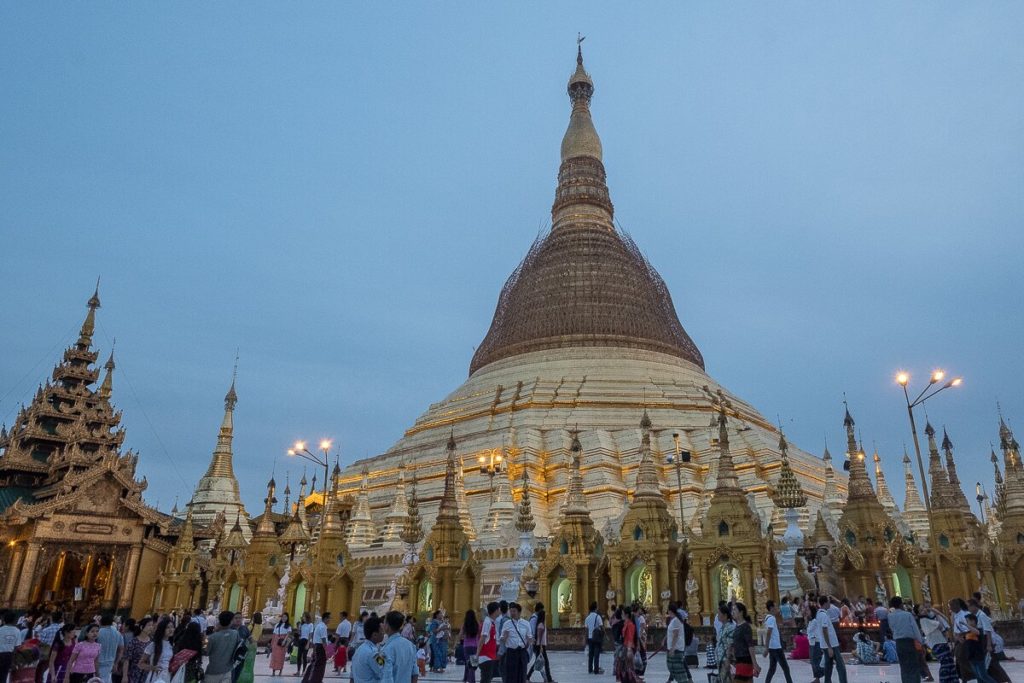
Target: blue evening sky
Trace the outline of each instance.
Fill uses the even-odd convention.
[[[97,343],[104,357],[117,337],[116,403],[150,486],[147,498],[167,510],[177,495],[187,499],[214,445],[237,346],[240,350],[235,452],[245,503],[257,511],[272,468],[283,481],[285,448],[295,437],[335,437],[347,462],[388,448],[424,409],[462,382],[505,279],[549,220],[577,31],[584,32],[586,64],[597,85],[593,107],[618,218],[664,278],[711,375],[773,419],[780,414],[793,443],[819,454],[826,434],[836,456],[843,450],[842,395],[845,390],[867,448],[878,444],[893,491],[902,504],[902,447],[910,435],[894,371],[903,366],[921,377],[938,364],[967,378],[929,406],[934,424],[949,426],[966,486],[992,481],[988,444],[997,438],[996,400],[1024,438],[1021,265],[1024,246],[1024,4],[1007,2],[602,4],[596,3],[7,3],[0,6],[0,419],[9,423],[75,336],[97,275],[103,275]],[[290,463],[293,486],[302,466]]]

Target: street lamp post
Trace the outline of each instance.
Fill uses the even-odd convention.
[[[502,471],[504,458],[500,452],[496,449],[492,449],[488,454],[479,456],[478,460],[481,474],[489,477],[490,483],[490,496],[493,503],[494,488],[493,484],[494,478],[498,473]]]
[[[939,560],[939,555],[935,532],[935,527],[928,485],[922,457],[913,409],[946,389],[959,386],[962,382],[962,378],[957,377],[947,381],[936,389],[933,388],[945,378],[945,371],[935,369],[929,378],[929,382],[913,401],[909,397],[908,386],[910,379],[909,373],[901,371],[896,376],[896,382],[903,388],[912,434],[915,451],[929,524],[929,543],[932,551],[931,555],[935,564],[936,577],[940,592],[944,584],[942,578],[942,564]]]
[[[287,451],[288,455],[302,458],[318,466],[322,466],[324,472],[322,497],[322,508],[319,523],[319,535],[317,543],[317,552],[314,567],[314,588],[316,592],[315,596],[316,601],[315,610],[320,611],[320,599],[323,592],[319,585],[319,568],[321,563],[320,550],[320,543],[322,542],[325,522],[328,511],[328,482],[329,452],[332,445],[331,440],[323,439],[318,446],[323,454],[322,458],[309,450],[305,441],[296,441],[292,448]],[[300,505],[304,503],[300,500]]]
[[[681,450],[680,443],[680,435],[673,432],[674,454],[670,454],[667,459],[670,464],[674,464],[677,477],[678,497],[677,495],[680,518],[680,525],[677,531],[677,540],[681,541],[684,535],[685,521],[682,493],[681,466],[683,462],[689,463],[691,460],[691,451]]]

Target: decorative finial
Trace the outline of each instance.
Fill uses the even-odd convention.
[[[93,310],[97,308],[101,307],[100,302],[98,291],[100,283],[100,276],[97,277],[96,285],[93,296],[89,299],[88,303],[88,307]]]
[[[237,394],[235,388],[238,365],[238,351],[236,348],[236,355],[233,370],[231,385],[225,397],[225,411],[233,411],[237,403]]]
[[[582,67],[583,63],[582,50],[582,42],[587,38],[580,33],[578,33],[577,42],[578,51],[577,56],[577,65]]]

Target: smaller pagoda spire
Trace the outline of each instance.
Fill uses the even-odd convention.
[[[290,475],[286,470],[286,485],[284,491],[284,514],[290,514],[291,510],[290,501],[290,496],[291,492],[290,487]]]
[[[267,484],[267,495],[264,501],[265,506],[264,511],[257,526],[256,533],[262,535],[271,535],[275,534],[275,529],[273,519],[273,506],[278,502],[275,496],[276,488],[276,483],[272,475]]]
[[[309,543],[311,537],[305,526],[304,522],[299,512],[302,505],[298,504],[291,516],[289,523],[278,539],[281,546],[289,548],[294,556],[295,549]]]
[[[945,458],[947,476],[949,480],[950,490],[958,508],[968,516],[972,516],[970,505],[964,492],[957,473],[953,452],[954,448],[946,430],[944,426],[942,446]]]
[[[912,471],[911,460],[905,447],[902,461],[904,467],[905,489],[904,511],[907,513],[915,512],[926,512],[926,508],[924,505],[916,484],[916,480]]]
[[[112,385],[113,373],[115,368],[114,353],[114,347],[116,344],[116,340],[113,341],[109,357],[104,366],[106,373],[98,392],[100,397],[109,400],[112,394]]]
[[[458,465],[456,471],[456,499],[459,512],[460,522],[468,538],[472,541],[476,539],[477,535],[471,516],[467,499],[464,475],[465,464],[463,455],[459,452]]]
[[[935,436],[935,431],[930,422],[926,421],[925,433],[928,439],[929,457],[929,475],[931,487],[931,508],[936,509],[941,509],[955,505],[950,496],[950,483],[945,469],[942,464]]]
[[[531,509],[529,485],[528,470],[524,465],[522,476],[522,490],[519,504],[517,508],[515,520],[515,528],[521,533],[532,533],[536,526]]]
[[[1003,476],[1000,470],[998,457],[993,446],[990,450],[990,460],[993,466],[995,487],[993,504],[995,510],[998,515],[1002,515],[1005,509],[1005,485]]]
[[[846,405],[843,423],[847,433],[847,454],[850,466],[849,472],[848,501],[862,500],[879,502],[867,473],[864,450],[858,447],[855,433],[855,423]]]
[[[296,503],[297,513],[305,528],[307,522],[306,513],[307,483],[305,466],[303,470],[303,475],[300,481],[300,489],[298,498]]]
[[[443,492],[437,516],[437,522],[452,522],[461,526],[457,497],[457,472],[456,443],[452,429],[446,447],[447,459]]]
[[[236,519],[234,524],[219,545],[219,549],[232,553],[232,562],[235,558],[234,553],[245,549],[248,544],[243,533],[240,512],[236,514]]]
[[[781,455],[780,475],[775,487],[773,500],[779,509],[795,509],[806,506],[807,497],[803,490],[790,465],[788,454],[788,444],[784,434],[780,429],[779,447]]]
[[[92,346],[92,339],[95,329],[95,312],[101,305],[98,291],[100,280],[98,276],[94,293],[87,302],[88,312],[80,331],[80,336],[77,344],[80,349],[85,350]]]
[[[718,421],[719,433],[719,445],[720,453],[715,491],[739,491],[738,480],[730,450],[726,415],[724,406],[720,404]]]
[[[395,497],[392,505],[385,518],[385,526],[382,536],[384,543],[401,541],[401,534],[408,512],[408,503],[405,482],[405,465],[403,460],[397,468],[397,479],[394,492]]]
[[[370,509],[368,488],[369,474],[365,466],[362,471],[361,483],[357,494],[355,507],[349,522],[347,543],[351,546],[367,546],[375,540],[376,534]]]
[[[176,548],[186,550],[194,548],[194,531],[191,507],[189,506],[183,526],[176,543]]]
[[[873,456],[877,495],[879,501],[888,513],[895,518],[899,518],[900,514],[899,508],[894,499],[888,487],[883,470],[881,466],[881,458],[875,448]]]
[[[569,476],[563,514],[585,514],[589,517],[589,510],[584,493],[583,479],[581,470],[582,448],[578,429],[570,432],[572,439],[570,449],[570,461]]]
[[[407,500],[407,511],[401,533],[401,540],[408,546],[413,546],[422,540],[424,536],[423,528],[418,506],[416,473],[413,469]]]
[[[633,499],[652,498],[662,499],[659,477],[658,468],[654,462],[651,450],[651,431],[652,423],[645,407],[640,423],[641,434],[640,456],[635,485]]]

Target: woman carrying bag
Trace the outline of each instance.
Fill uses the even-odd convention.
[[[165,618],[159,622],[150,643],[145,649],[138,667],[147,673],[146,683],[170,683],[171,679],[169,667],[173,654],[173,650],[170,639],[172,632],[170,620]]]

